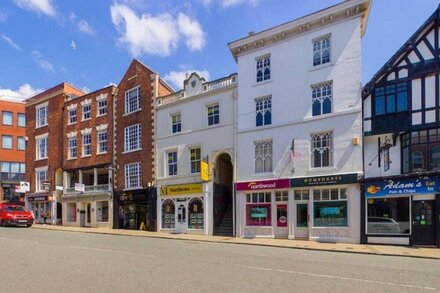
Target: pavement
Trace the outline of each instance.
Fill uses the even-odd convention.
[[[221,243],[228,244],[261,246],[285,248],[322,251],[347,253],[368,254],[372,255],[393,256],[433,259],[440,260],[440,249],[432,247],[418,247],[385,245],[374,245],[320,242],[304,240],[278,239],[258,238],[246,239],[234,237],[214,236],[187,234],[173,234],[169,233],[144,231],[101,228],[77,227],[62,226],[35,224],[31,228],[36,229],[85,233],[142,237],[181,240],[202,242]]]

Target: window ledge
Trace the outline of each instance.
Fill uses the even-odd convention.
[[[90,154],[88,155],[82,155],[81,158],[85,158],[93,156]]]
[[[104,114],[98,115],[96,116],[97,118],[106,116],[108,114],[106,113]]]
[[[123,191],[130,191],[142,189],[144,188],[141,186],[136,187],[124,188]]]
[[[337,167],[332,166],[330,167],[321,167],[313,168],[309,168],[308,172],[313,173],[318,173],[328,171],[333,171],[337,170]]]
[[[137,148],[139,149],[130,150],[122,152],[122,154],[132,153],[133,152],[140,151],[143,149],[141,148]]]
[[[333,66],[335,64],[334,61],[331,61],[331,62],[319,65],[313,66],[312,64],[312,66],[309,70],[309,72],[311,72],[322,69],[324,68]]]
[[[97,155],[103,155],[109,153],[107,152],[97,152]]]
[[[255,82],[253,85],[253,87],[254,87],[262,85],[268,84],[273,82],[273,79],[271,78],[268,80],[267,80],[259,82]]]
[[[39,158],[34,160],[35,161],[39,161],[46,160],[49,158],[47,157],[43,158]]]
[[[44,125],[36,126],[35,129],[39,129],[47,126],[50,124],[46,124]]]
[[[71,123],[66,124],[68,125],[68,126],[77,124],[77,122],[73,122]]]
[[[132,114],[142,111],[142,108],[140,108],[136,110],[131,112],[125,113],[121,116],[124,117],[125,117]]]
[[[67,158],[67,160],[76,160],[78,158],[76,157],[70,157],[72,158]]]
[[[91,117],[86,119],[81,119],[81,122],[87,121],[91,120]]]

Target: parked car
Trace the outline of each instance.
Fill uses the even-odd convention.
[[[2,203],[4,204],[0,204],[0,225],[4,227],[11,225],[16,226],[22,226],[31,227],[34,221],[34,217],[33,214],[22,206],[13,204],[6,204]]]
[[[391,218],[379,217],[368,217],[368,232],[371,233],[401,233],[401,228],[398,222]]]

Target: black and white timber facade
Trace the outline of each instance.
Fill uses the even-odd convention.
[[[440,97],[440,38],[439,34],[440,16],[440,6],[431,16],[368,82],[363,89],[364,176],[361,200],[361,241],[365,243],[376,243],[414,245],[435,245],[440,247]]]

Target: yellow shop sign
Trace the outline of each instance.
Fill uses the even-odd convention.
[[[174,185],[160,187],[160,190],[161,196],[186,195],[184,194],[199,194],[203,192],[202,185],[201,183],[196,183],[192,184],[188,184]]]

